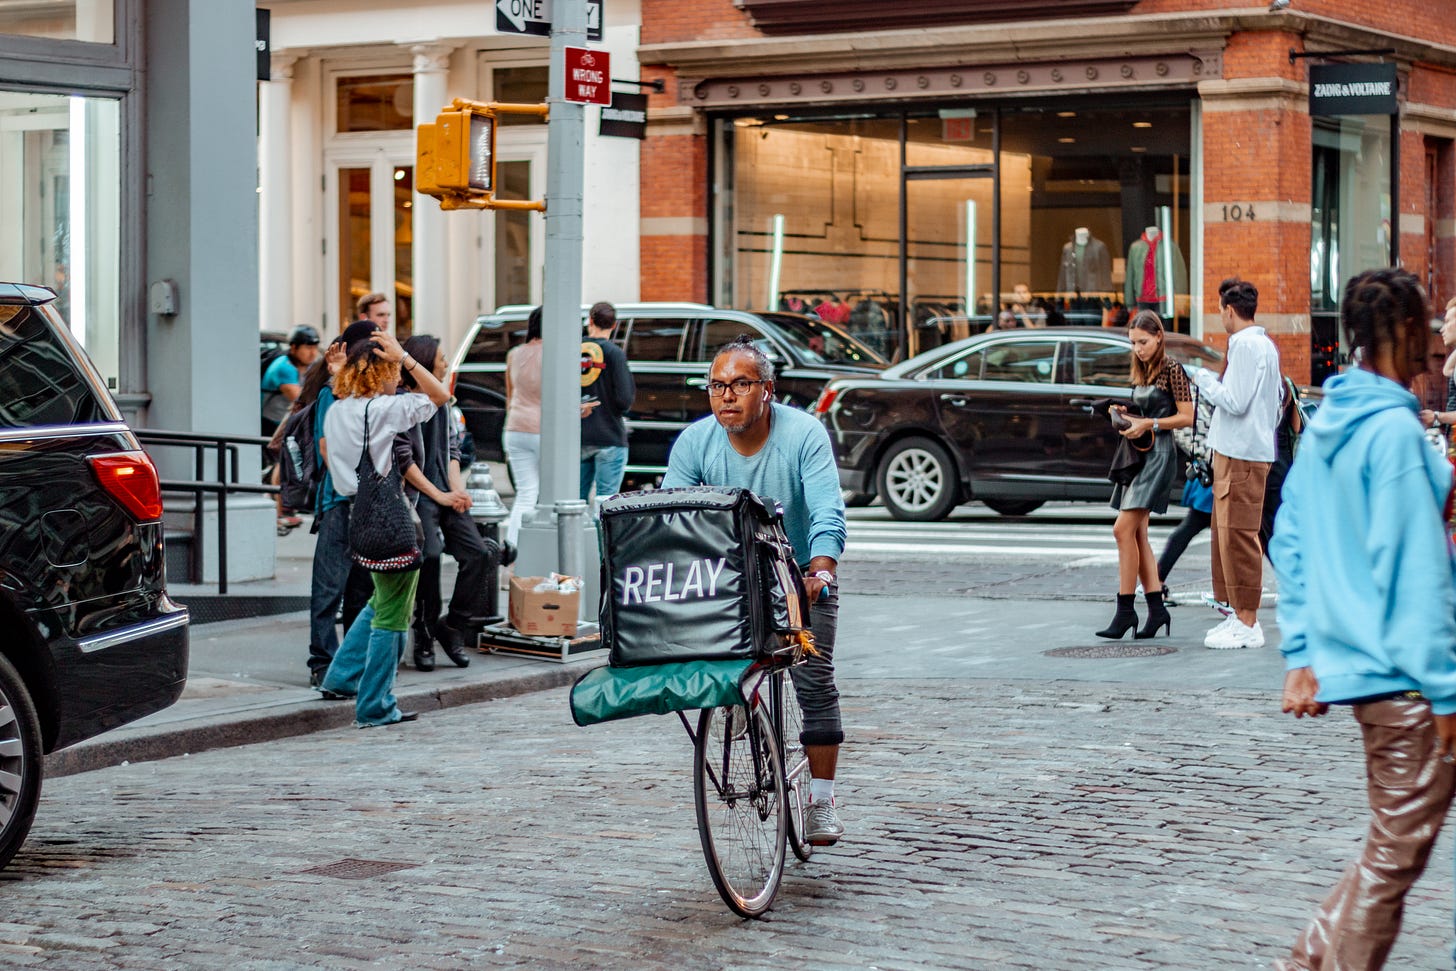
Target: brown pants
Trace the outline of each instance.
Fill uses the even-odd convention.
[[[1279,962],[1276,967],[1301,971],[1371,971],[1382,968],[1400,929],[1405,894],[1424,870],[1450,804],[1456,782],[1456,767],[1437,756],[1437,736],[1428,701],[1399,699],[1356,705],[1352,709],[1363,733],[1371,823],[1361,856],[1351,864],[1294,946],[1290,962]]]
[[[1262,550],[1259,540],[1266,480],[1271,463],[1233,459],[1215,452],[1213,466],[1214,473],[1212,525],[1212,577],[1215,597],[1238,610],[1258,610],[1262,592]]]

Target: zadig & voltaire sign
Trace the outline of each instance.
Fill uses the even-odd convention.
[[[1395,63],[1377,64],[1334,64],[1312,65],[1310,69],[1310,100],[1309,111],[1312,116],[1390,115],[1398,113],[1398,81]]]

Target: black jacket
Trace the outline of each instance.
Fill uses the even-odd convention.
[[[583,447],[625,446],[629,443],[624,417],[635,399],[635,383],[623,351],[610,339],[586,338],[591,342],[599,345],[603,353],[603,368],[597,380],[583,389],[583,394],[594,395],[601,403],[581,422],[581,443]]]

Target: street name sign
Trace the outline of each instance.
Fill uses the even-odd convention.
[[[498,32],[550,37],[552,25],[552,0],[496,0],[496,28]],[[602,38],[604,0],[587,0],[587,30],[588,40],[599,42]]]
[[[567,46],[565,50],[565,100],[571,102],[609,106],[612,100],[612,93],[610,89],[610,58],[607,52]]]

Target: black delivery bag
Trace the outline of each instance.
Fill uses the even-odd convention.
[[[802,576],[782,527],[780,510],[749,491],[735,488],[700,487],[617,494],[600,506],[601,590],[600,628],[611,666],[626,667],[682,661],[782,657],[797,632],[807,629],[808,619]]]

